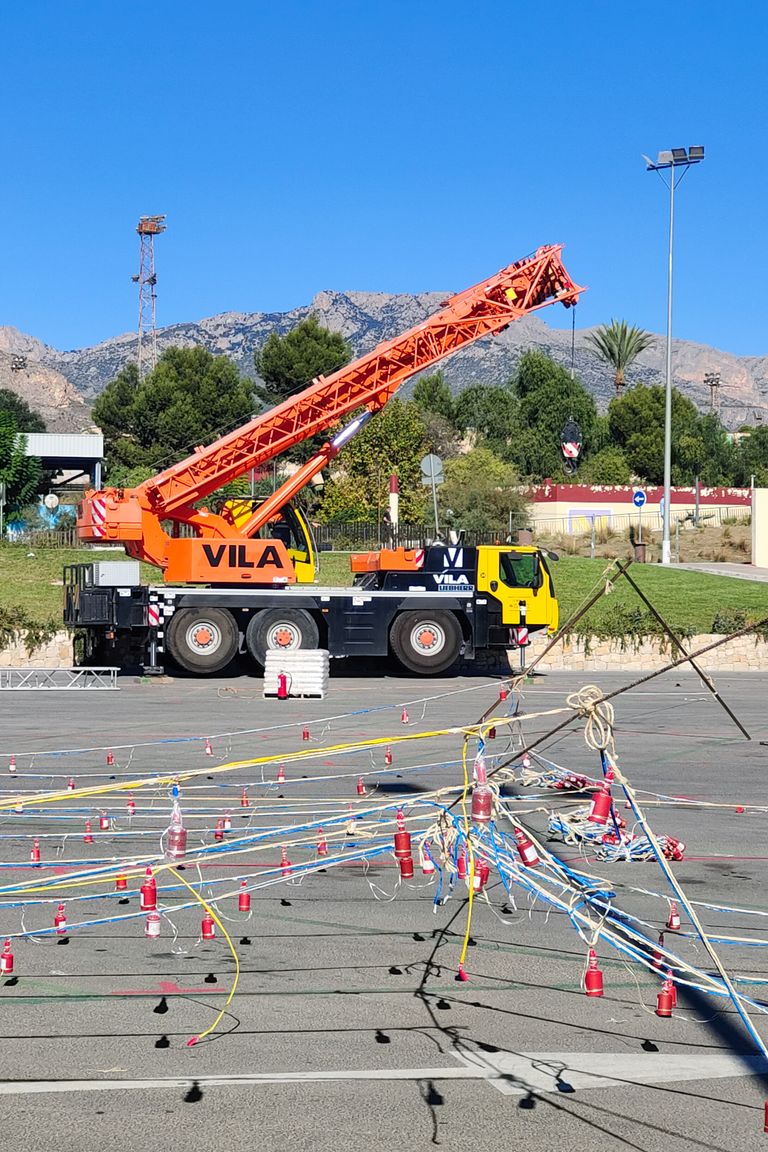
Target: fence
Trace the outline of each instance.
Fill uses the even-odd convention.
[[[319,551],[362,550],[396,546],[417,547],[435,540],[434,524],[400,524],[396,533],[385,523],[357,521],[318,524],[313,527]],[[627,535],[630,526],[638,524],[638,512],[614,515],[604,514],[586,515],[582,514],[551,518],[536,517],[531,525],[538,536],[570,535],[589,535],[593,530]],[[72,548],[82,547],[74,526],[63,529],[34,531],[9,535],[8,542],[33,547]],[[733,521],[749,524],[752,509],[744,506],[702,506],[698,514],[701,525],[718,527]],[[516,538],[519,528],[528,526],[506,522],[482,531],[466,531],[463,538],[466,545],[490,544]],[[642,519],[643,528],[648,532],[661,531],[662,523],[658,510],[643,510]],[[672,509],[672,523],[690,524],[693,513]]]

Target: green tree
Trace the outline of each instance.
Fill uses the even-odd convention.
[[[255,409],[250,382],[241,378],[234,364],[225,357],[215,357],[203,348],[168,348],[161,356],[155,369],[142,381],[134,364],[127,365],[96,401],[93,407],[93,419],[102,429],[105,437],[106,477],[110,483],[126,483],[125,476],[150,475],[184,458],[198,445],[205,445],[248,420]]]
[[[747,434],[741,438],[734,454],[734,482],[739,485],[746,486],[751,483],[751,478],[754,474],[756,487],[768,487],[768,427],[762,426],[749,429]]]
[[[9,412],[0,410],[0,481],[5,487],[5,516],[15,513],[33,500],[37,493],[42,475],[40,461],[26,455],[26,440],[24,434],[20,433],[14,416]]]
[[[256,394],[266,406],[271,407],[309,386],[315,377],[334,373],[350,361],[352,354],[351,347],[340,333],[333,332],[321,326],[315,315],[309,315],[284,336],[273,332],[254,358],[255,370],[264,383],[256,387]]]
[[[582,432],[582,460],[586,461],[593,450],[594,436],[597,425],[597,409],[593,398],[578,379],[572,378],[564,368],[539,351],[529,351],[522,356],[512,385],[519,399],[519,415],[520,431],[511,442],[508,457],[519,469],[522,474],[535,479],[565,476],[559,436],[569,418],[575,420]]]
[[[46,432],[46,423],[40,414],[32,409],[22,397],[10,389],[0,389],[0,411],[10,414],[14,419],[17,429],[21,432]]]
[[[477,444],[487,446],[495,455],[514,458],[514,445],[520,430],[520,413],[517,398],[509,386],[494,386],[475,384],[467,387],[459,395],[456,402],[454,422],[459,431],[473,433]]]
[[[416,383],[413,392],[412,401],[424,415],[435,414],[440,416],[450,423],[454,423],[455,413],[455,403],[449,386],[440,370],[439,371],[419,378]]]
[[[580,471],[579,478],[582,482],[599,485],[625,485],[631,482],[631,472],[625,456],[621,449],[615,446],[606,446],[591,457]]]
[[[400,492],[400,520],[405,523],[419,522],[425,514],[427,493],[421,482],[419,462],[427,448],[424,423],[416,406],[395,398],[364,427],[342,450],[326,489],[319,515],[323,521],[364,520],[381,521],[388,506],[389,480],[392,473],[397,474]]]
[[[609,325],[602,325],[593,333],[587,334],[586,341],[593,349],[596,355],[613,369],[616,397],[621,396],[625,381],[625,372],[641,352],[653,346],[654,338],[650,333],[637,327],[628,325],[626,321],[613,319]]]
[[[444,518],[453,527],[473,532],[498,530],[506,533],[510,515],[515,526],[527,524],[527,504],[519,489],[520,479],[513,466],[495,456],[487,446],[479,446],[445,464],[445,481],[438,491]]]

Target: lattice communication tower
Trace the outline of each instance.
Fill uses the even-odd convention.
[[[139,301],[137,363],[140,377],[144,376],[153,370],[157,361],[156,328],[156,287],[157,279],[155,269],[154,238],[166,230],[165,215],[141,216],[136,230],[140,238],[140,269],[138,274],[131,279],[139,285]]]

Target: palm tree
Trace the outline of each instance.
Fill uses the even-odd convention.
[[[596,354],[614,369],[614,381],[617,397],[621,395],[625,382],[625,372],[640,353],[654,344],[654,337],[645,330],[628,325],[626,321],[612,319],[610,325],[602,325],[593,333],[587,335],[586,340],[593,348]]]

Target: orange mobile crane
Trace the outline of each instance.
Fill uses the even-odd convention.
[[[574,284],[561,262],[561,245],[543,247],[484,281],[446,300],[442,309],[421,324],[329,376],[316,378],[307,389],[134,488],[89,491],[79,509],[77,529],[83,541],[122,544],[130,557],[157,565],[163,572],[164,586],[141,586],[137,566],[101,564],[67,566],[65,573],[65,622],[87,633],[89,649],[105,639],[115,644],[128,636],[145,644],[147,671],[159,669],[158,656],[167,650],[183,667],[212,673],[230,662],[249,633],[259,637],[246,645],[259,660],[270,646],[317,646],[321,628],[294,629],[269,625],[274,615],[287,617],[288,606],[312,620],[312,609],[296,598],[315,596],[318,622],[326,624],[323,638],[334,655],[348,654],[340,637],[329,635],[328,610],[319,606],[319,592],[301,588],[301,582],[314,578],[314,549],[307,524],[290,503],[292,498],[335,457],[344,444],[414,375],[482,337],[498,334],[516,319],[558,301],[569,307],[577,302],[582,289]],[[242,516],[227,507],[217,513],[199,505],[225,484],[261,466],[308,438],[337,427],[351,413],[356,417],[267,498]],[[401,548],[353,563],[372,596],[388,595],[383,574],[431,568]],[[390,647],[389,623],[368,654]],[[447,656],[443,645],[443,659],[418,670],[439,671]],[[477,646],[467,642],[465,622],[461,622],[465,652]],[[402,591],[432,592],[422,584]],[[477,583],[477,556],[469,573]],[[359,600],[349,589],[335,591]],[[194,535],[178,535],[181,525]]]

